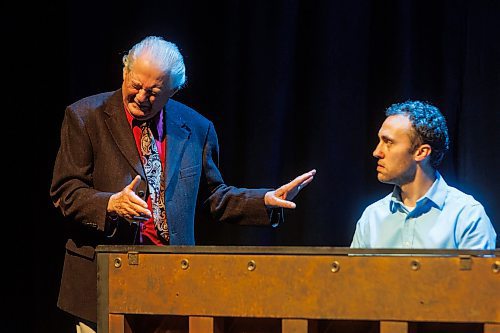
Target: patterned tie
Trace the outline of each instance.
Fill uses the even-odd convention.
[[[146,122],[140,125],[141,131],[141,143],[142,161],[147,179],[151,198],[154,222],[159,234],[167,241],[169,241],[169,231],[167,223],[165,205],[165,187],[164,174],[160,158],[154,137],[148,123]]]

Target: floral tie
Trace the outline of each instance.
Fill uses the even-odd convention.
[[[165,187],[164,174],[160,158],[154,137],[148,123],[145,122],[140,126],[141,130],[141,143],[142,161],[146,176],[150,192],[153,212],[153,217],[155,225],[159,233],[165,240],[169,241],[169,231],[167,223],[165,205]]]

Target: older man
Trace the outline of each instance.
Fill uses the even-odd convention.
[[[51,189],[51,197],[68,222],[69,233],[58,303],[60,308],[76,316],[79,323],[77,329],[81,331],[94,329],[97,315],[96,287],[97,283],[95,247],[100,244],[125,244],[194,245],[194,220],[199,202],[203,203],[214,219],[229,223],[260,225],[277,225],[282,217],[281,208],[295,208],[295,203],[291,201],[301,189],[312,181],[315,170],[306,173],[277,189],[244,189],[226,185],[218,169],[218,142],[213,124],[197,112],[170,98],[185,84],[186,78],[182,55],[174,44],[155,36],[146,38],[134,46],[123,59],[123,84],[120,90],[87,97],[67,107],[61,131],[61,143],[55,164]]]

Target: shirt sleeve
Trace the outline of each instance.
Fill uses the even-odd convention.
[[[460,222],[457,236],[460,249],[475,249],[480,250],[495,249],[496,245],[496,238],[497,236],[493,226],[482,205],[477,203],[463,210],[460,215]]]
[[[353,238],[350,247],[353,248],[368,248],[366,239],[367,235],[365,233],[365,227],[368,222],[366,216],[366,210],[364,211],[360,219],[358,220]]]

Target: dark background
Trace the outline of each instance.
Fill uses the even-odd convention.
[[[43,226],[29,242],[36,250],[30,254],[34,259],[29,309],[35,309],[36,332],[73,332],[74,328],[56,303],[65,242],[61,217],[52,206],[48,195],[53,165],[59,142],[59,133],[65,106],[85,96],[120,88],[122,76],[121,56],[146,35],[158,35],[177,44],[185,58],[189,84],[174,98],[194,108],[214,122],[221,143],[220,168],[227,184],[243,187],[276,187],[312,168],[318,169],[316,179],[296,198],[297,210],[287,212],[285,224],[273,229],[202,223],[197,230],[197,244],[241,245],[349,246],[356,222],[365,207],[388,193],[393,188],[376,180],[376,162],[371,154],[377,143],[377,132],[384,119],[384,109],[393,103],[414,99],[425,100],[439,107],[447,118],[452,146],[440,170],[448,183],[472,195],[483,204],[498,233],[500,229],[499,178],[500,72],[500,6],[497,0],[461,1],[292,1],[206,1],[116,2],[88,1],[64,1],[62,5],[43,4],[34,10],[34,50],[28,56],[27,67],[36,69],[38,103],[27,110],[27,116],[35,128],[30,142],[33,148],[35,181],[29,191],[36,221]]]

